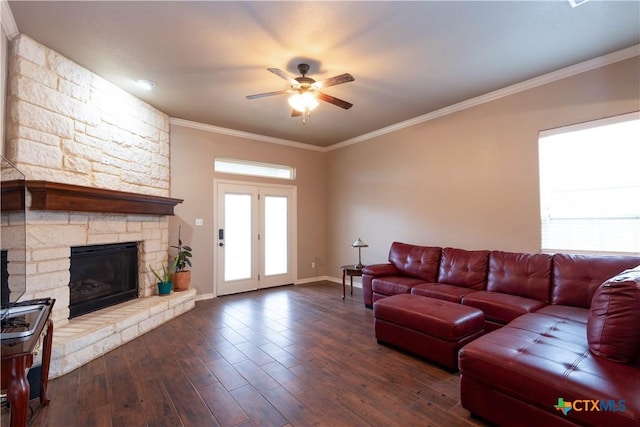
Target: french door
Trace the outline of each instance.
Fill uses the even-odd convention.
[[[223,295],[294,283],[296,249],[295,234],[295,186],[272,186],[225,182],[217,182],[216,187],[217,194],[216,249],[216,269],[217,295]]]

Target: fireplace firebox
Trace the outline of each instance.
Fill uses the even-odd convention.
[[[70,319],[91,312],[126,301],[138,298],[138,258],[137,241],[125,243],[71,247],[70,282],[69,286],[70,290]]]

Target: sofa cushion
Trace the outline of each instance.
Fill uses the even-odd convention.
[[[437,275],[441,252],[441,247],[431,247],[419,246],[397,242],[393,242],[391,246],[389,254],[389,262],[392,264],[404,275],[420,279],[427,282],[436,282]]]
[[[636,361],[640,348],[640,267],[632,270],[628,270],[608,280],[599,287],[594,296],[592,301],[587,324],[587,336],[590,350],[600,356],[618,362],[627,363]]]
[[[536,313],[548,315],[570,320],[582,323],[586,326],[588,320],[589,314],[589,309],[577,307],[561,305],[548,305],[536,311]]]
[[[514,295],[549,303],[549,297],[551,281],[551,270],[552,256],[547,254],[532,254],[492,251],[490,255],[487,290],[493,292]]]
[[[416,286],[411,289],[411,294],[423,296],[457,303],[461,302],[462,298],[466,295],[476,291],[474,289],[439,283],[424,283]]]
[[[608,279],[627,269],[633,268],[640,265],[640,257],[628,256],[594,256],[588,255],[554,254],[553,259],[553,278],[551,304],[558,304],[585,308],[589,308],[594,294],[600,285]]]
[[[443,248],[438,275],[438,283],[441,283],[479,290],[485,290],[488,270],[489,250],[468,251],[462,249],[450,248]]]
[[[376,278],[372,280],[372,289],[374,293],[382,294],[387,296],[406,293],[410,293],[412,288],[417,285],[424,283],[424,281],[415,278],[400,276],[386,276],[384,277]]]
[[[498,323],[503,325],[524,314],[534,312],[546,305],[543,302],[536,300],[513,295],[495,292],[481,291],[476,291],[463,297],[462,304],[477,308],[483,311],[487,321]]]

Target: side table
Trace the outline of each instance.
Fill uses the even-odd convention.
[[[344,265],[340,268],[342,268],[342,299],[345,299],[345,283],[346,275],[350,276],[351,295],[353,295],[353,276],[362,276],[363,272],[363,268],[355,265]]]
[[[33,335],[22,338],[8,338],[2,340],[1,371],[1,390],[7,390],[7,398],[11,406],[9,426],[14,427],[23,427],[27,426],[30,385],[27,379],[27,370],[33,365],[35,352],[40,351],[39,344],[42,336],[42,364],[40,388],[40,406],[46,406],[49,402],[47,392],[53,333],[53,322],[50,318],[52,307],[55,302],[52,298],[51,303],[44,308],[45,312],[40,318]]]

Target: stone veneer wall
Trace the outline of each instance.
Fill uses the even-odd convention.
[[[27,180],[42,180],[160,196],[169,196],[170,174],[169,145],[170,141],[168,116],[120,89],[104,79],[24,35],[19,35],[10,43],[6,155],[25,175]],[[47,296],[57,299],[52,319],[58,327],[68,323],[70,247],[94,244],[139,241],[140,297],[156,294],[156,286],[148,268],[149,264],[159,266],[168,257],[168,218],[164,216],[84,213],[78,212],[27,211],[26,299]]]

